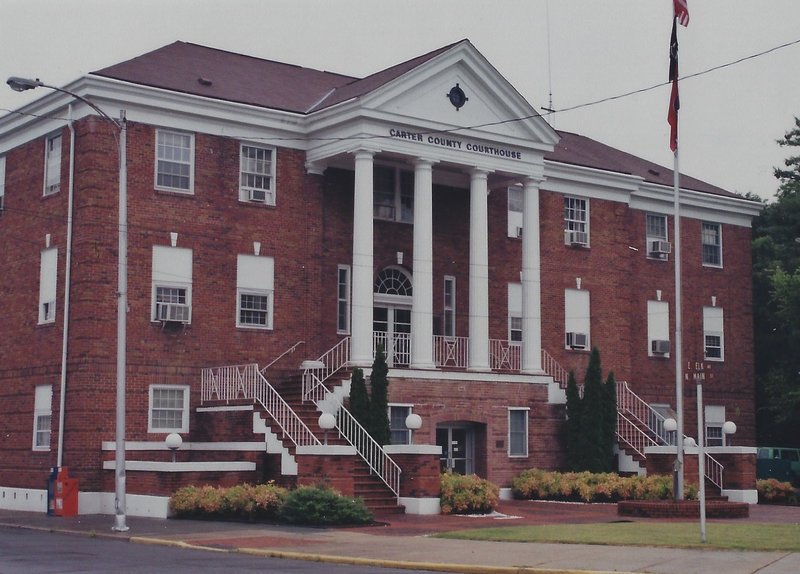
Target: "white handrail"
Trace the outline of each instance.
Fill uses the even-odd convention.
[[[301,340],[296,343],[289,348],[263,368],[259,370],[263,375],[267,370],[267,369],[277,362],[286,355],[293,353],[298,347],[306,342]]]
[[[322,381],[318,380],[310,368],[304,372],[304,397],[318,405],[320,400],[333,398],[337,401],[335,416],[337,429],[342,437],[356,449],[358,453],[368,466],[387,486],[395,496],[399,497],[401,469],[353,416],[342,404],[335,395],[328,390]],[[314,379],[309,381],[305,379]]]
[[[450,337],[439,335],[433,335],[434,362],[437,367],[467,368],[468,364],[468,337]]]
[[[489,339],[490,351],[490,368],[493,370],[500,370],[519,371],[521,368],[521,348],[520,344],[509,342],[511,341],[500,339]]]
[[[629,424],[634,427],[643,435],[648,437],[652,444],[647,446],[655,446],[662,445],[673,446],[664,427],[665,417],[659,413],[632,391],[626,381],[618,381],[617,388],[618,424],[617,435],[643,456],[643,451],[638,450],[635,444],[622,437],[627,437],[631,431],[625,427]],[[723,488],[723,476],[724,466],[710,455],[705,452],[705,477],[721,489]],[[648,430],[647,434],[634,422],[623,413],[627,413]],[[621,422],[623,418],[625,422]]]
[[[260,372],[257,364],[247,364],[203,369],[201,383],[201,404],[217,399],[228,402],[239,399],[250,400],[260,403],[281,430],[284,436],[296,446],[321,445],[319,440]]]
[[[568,373],[546,350],[542,349],[542,367],[545,373],[553,378],[555,382],[557,382],[561,388],[566,389],[568,382]]]
[[[303,400],[311,400],[315,402],[321,398],[314,399],[310,397],[315,391],[314,387],[325,382],[337,372],[349,364],[350,356],[350,337],[346,337],[341,340],[332,348],[321,356],[317,361],[318,366],[306,368],[304,372],[303,381]],[[314,377],[307,377],[306,374],[310,374]]]

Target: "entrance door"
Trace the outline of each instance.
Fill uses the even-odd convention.
[[[407,366],[410,362],[411,309],[396,307],[375,307],[373,314],[373,329],[376,343],[383,344],[387,362],[388,367],[399,366]]]
[[[474,473],[474,430],[471,426],[463,425],[446,425],[437,427],[436,434],[436,444],[442,448],[442,452],[440,460],[442,472],[448,471],[466,475]]]

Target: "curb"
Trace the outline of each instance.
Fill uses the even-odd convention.
[[[154,545],[221,553],[240,554],[272,558],[347,565],[368,566],[409,570],[422,570],[468,574],[635,574],[618,571],[611,571],[525,567],[515,567],[426,562],[417,562],[318,554],[251,548],[223,548],[192,544],[181,540],[172,540],[159,538],[72,530],[16,524],[0,523],[0,527],[13,528],[44,532],[117,540],[126,540],[131,543],[146,545]]]

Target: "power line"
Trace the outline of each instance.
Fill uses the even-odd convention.
[[[425,130],[416,133],[424,135],[451,133],[488,127],[523,121],[539,117],[545,117],[559,113],[563,113],[594,106],[640,94],[669,85],[670,81],[660,83],[619,94],[559,109],[546,109],[544,114],[537,113],[486,123],[440,130]],[[292,141],[300,139],[307,141],[361,141],[392,138],[388,135],[369,135],[353,137],[309,137],[301,135],[284,137],[276,136],[258,136],[226,134],[226,137],[241,139],[279,141]],[[750,55],[681,77],[678,81],[683,81],[701,76],[757,58],[761,57],[785,48],[800,44],[800,39],[796,39]],[[0,108],[3,111],[22,116],[69,121],[69,118],[52,115],[40,115],[4,108]]]

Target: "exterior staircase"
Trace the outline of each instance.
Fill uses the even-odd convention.
[[[328,444],[353,445],[358,453],[354,482],[355,495],[362,498],[369,509],[376,515],[404,512],[404,508],[398,504],[400,469],[383,450],[354,419],[344,406],[345,399],[349,396],[349,382],[350,372],[346,370],[346,359],[349,355],[349,339],[346,339],[301,374],[295,372],[275,377],[271,385],[256,364],[220,367],[202,370],[201,401],[203,405],[254,402],[262,407],[262,411],[253,414],[253,433],[265,434],[265,448],[268,453],[280,454],[282,474],[297,475],[297,467],[293,454],[298,446],[322,445],[319,437],[325,437]],[[317,422],[322,411],[335,415],[337,428],[326,436]],[[339,383],[329,388],[324,381],[330,382],[335,373],[339,378]],[[326,377],[323,382],[318,375]]]

